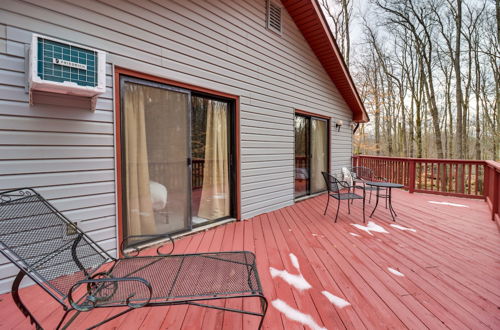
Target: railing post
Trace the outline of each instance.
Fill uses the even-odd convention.
[[[490,193],[490,182],[489,184],[490,178],[490,167],[488,163],[486,162],[484,162],[483,169],[483,180],[484,178],[483,185],[483,193],[485,201],[487,201]]]
[[[499,212],[500,196],[500,174],[498,170],[498,169],[491,167],[492,174],[491,172],[491,178],[493,182],[492,197],[492,220],[495,221]]]
[[[409,159],[409,181],[408,183],[409,187],[409,191],[410,193],[414,193],[415,191],[416,171],[416,164],[414,159]]]
[[[359,156],[355,155],[353,156],[352,157],[352,167],[356,167],[360,165],[358,165],[359,160]]]

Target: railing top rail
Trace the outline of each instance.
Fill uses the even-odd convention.
[[[377,156],[369,155],[355,155],[352,157],[370,158],[374,159],[387,160],[395,160],[408,161],[412,160],[420,162],[434,162],[455,163],[480,164],[484,164],[488,162],[496,163],[497,165],[492,166],[500,166],[498,162],[481,160],[473,160],[453,159],[449,159],[427,158],[422,158],[400,157]]]
[[[491,160],[486,160],[485,163],[489,166],[496,169],[498,173],[499,171],[500,173],[500,162],[498,162]]]

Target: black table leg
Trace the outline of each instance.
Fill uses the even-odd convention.
[[[389,189],[388,199],[389,201],[389,209],[393,220],[395,223],[395,216],[397,216],[396,212],[395,211],[392,206],[392,188],[389,187],[388,189]]]
[[[380,196],[379,192],[380,188],[378,187],[377,187],[376,198],[376,203],[374,208],[371,214],[370,213],[370,218],[371,218],[375,211],[378,205],[379,199],[379,194]]]

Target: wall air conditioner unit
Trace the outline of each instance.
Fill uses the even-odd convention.
[[[30,104],[35,104],[39,103],[63,105],[75,107],[81,107],[94,110],[98,95],[103,94],[106,90],[106,52],[39,35],[33,33],[29,59],[29,82]]]

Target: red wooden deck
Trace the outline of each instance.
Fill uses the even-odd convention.
[[[291,320],[270,303],[278,298],[294,309],[310,316],[309,321],[327,329],[404,328],[500,329],[500,236],[495,223],[490,220],[488,207],[484,201],[395,191],[393,205],[399,216],[396,224],[417,230],[405,231],[392,227],[388,210],[380,205],[372,220],[390,233],[368,233],[350,224],[362,224],[359,201],[355,201],[349,216],[344,200],[337,224],[333,223],[335,204],[330,206],[327,216],[322,216],[327,195],[319,196],[273,212],[258,216],[248,221],[233,223],[183,238],[177,242],[176,252],[251,250],[256,252],[259,271],[265,294],[270,304],[264,326],[268,329],[304,329],[304,324]],[[257,317],[190,306],[143,308],[110,322],[102,328],[137,329],[255,329],[258,323]],[[22,289],[21,294],[47,328],[52,328],[62,314],[58,305],[35,287]],[[0,295],[0,328],[30,328],[29,324],[13,303],[9,295]],[[313,287],[300,292],[280,278],[271,278],[270,267],[298,274],[290,258],[291,252],[299,259],[301,275]],[[103,319],[111,311],[104,309],[81,314],[72,328],[82,328]],[[348,301],[351,305],[340,309],[331,304],[321,292],[327,291]],[[448,202],[468,206],[464,207],[429,203],[429,201]],[[403,273],[403,278],[388,271],[389,267]],[[241,306],[241,301],[227,302],[227,306]],[[367,204],[368,216],[374,204],[373,200],[371,205]],[[252,307],[250,302],[244,301],[245,307]]]

